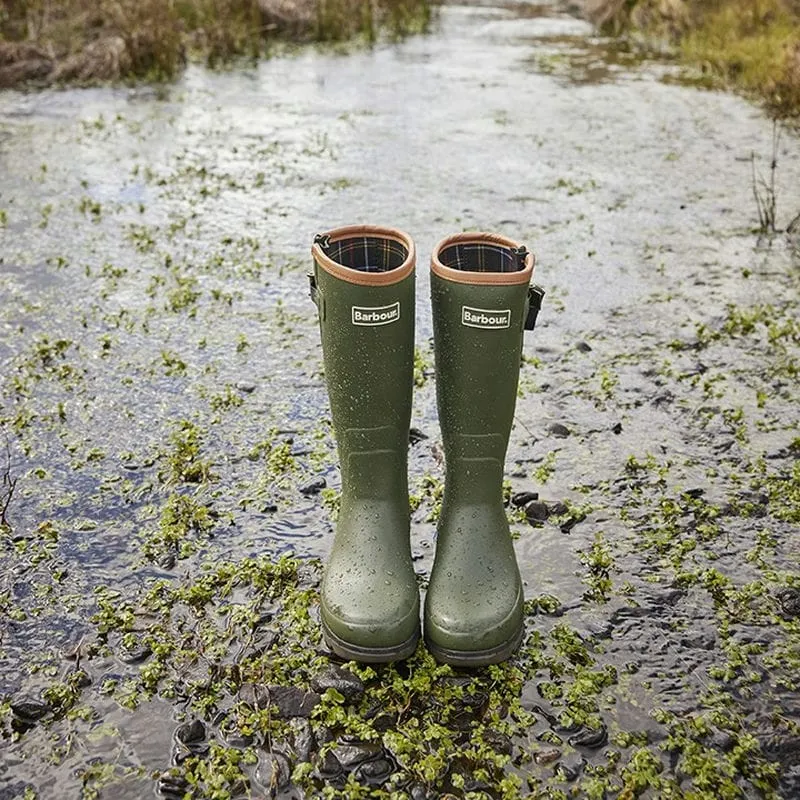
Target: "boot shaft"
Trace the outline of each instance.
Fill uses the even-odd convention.
[[[448,448],[453,459],[490,458],[500,462],[501,475],[515,408],[524,329],[528,312],[528,288],[533,270],[533,256],[510,239],[490,234],[460,234],[444,240],[436,247],[431,264],[431,293],[433,313],[439,419],[447,457]]]
[[[413,386],[415,253],[413,241],[400,231],[372,226],[349,226],[318,236],[312,249],[314,260],[312,296],[318,308],[324,365],[334,431],[340,455],[343,491],[371,492],[373,497],[392,488],[388,473],[405,472]],[[372,472],[368,461],[358,454],[391,451],[401,461],[385,475]]]

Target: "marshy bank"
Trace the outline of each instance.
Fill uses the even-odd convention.
[[[798,242],[761,224],[752,189],[752,156],[769,182],[773,123],[739,96],[677,84],[675,63],[630,58],[556,5],[517,4],[512,7],[446,5],[432,33],[341,55],[315,47],[226,71],[194,63],[158,89],[116,85],[0,94],[0,798],[48,799],[257,798],[540,800],[792,800],[800,794],[800,349]],[[415,566],[422,591],[430,574],[444,473],[436,408],[427,254],[443,235],[467,228],[496,230],[524,241],[537,256],[537,279],[548,291],[535,333],[527,337],[506,475],[508,507],[527,598],[525,645],[509,663],[470,673],[435,665],[422,647],[407,664],[377,668],[340,664],[323,648],[317,620],[319,565],[330,547],[340,485],[325,389],[316,312],[307,292],[313,234],[353,219],[395,225],[412,233],[418,245],[416,382],[409,459]],[[787,134],[777,144],[775,230],[785,229],[800,206],[800,152]]]
[[[224,65],[238,58],[264,58],[277,43],[303,41],[340,41],[357,37],[373,42],[382,32],[395,37],[424,30],[430,21],[431,7],[428,0],[168,0],[102,0],[96,3],[85,0],[7,0],[0,9],[0,87],[95,82],[126,79],[161,80],[173,78],[190,59],[201,60],[212,66]]]
[[[588,15],[604,32],[614,35],[637,33],[645,35],[645,46],[659,45],[678,55],[684,62],[701,70],[701,80],[710,85],[734,87],[762,100],[773,115],[779,118],[800,119],[800,3],[796,0],[587,0]]]

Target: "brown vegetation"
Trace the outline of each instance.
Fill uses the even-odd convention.
[[[588,0],[587,9],[590,17],[602,30],[615,35],[633,30],[664,39],[677,50],[685,61],[699,66],[709,76],[762,97],[776,117],[800,117],[800,0]]]
[[[167,79],[175,75],[191,56],[202,58],[213,66],[241,56],[256,58],[265,54],[270,41],[278,38],[298,40],[339,40],[361,35],[372,41],[382,26],[399,35],[424,28],[429,18],[429,0],[98,0],[6,0],[0,7],[0,89],[25,83],[92,82],[126,78]]]

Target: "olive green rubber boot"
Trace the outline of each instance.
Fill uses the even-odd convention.
[[[436,553],[425,603],[425,637],[429,650],[441,662],[464,667],[475,667],[504,661],[519,647],[523,633],[523,589],[503,502],[502,489],[505,457],[515,409],[524,327],[532,327],[529,310],[535,315],[543,293],[536,287],[529,303],[529,285],[533,272],[533,256],[515,242],[495,234],[465,233],[443,239],[434,252],[431,265],[431,284],[438,411],[446,464],[444,496],[437,531]]]
[[[413,378],[415,300],[415,248],[410,236],[397,230],[370,226],[348,226],[317,236],[313,245],[314,273],[311,277],[312,296],[318,308],[325,374],[341,470],[342,494],[332,550],[325,567],[321,591],[321,619],[324,636],[330,648],[342,658],[364,662],[391,662],[413,654],[419,638],[419,593],[410,551],[410,520],[407,469]]]

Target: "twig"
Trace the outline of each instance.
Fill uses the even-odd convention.
[[[11,454],[9,441],[6,439],[6,466],[3,472],[0,487],[2,487],[2,496],[0,496],[0,528],[11,530],[11,526],[8,521],[7,514],[14,492],[18,478],[11,478]]]
[[[761,233],[776,233],[777,204],[776,187],[777,161],[781,130],[776,120],[773,124],[772,153],[769,182],[756,170],[755,161],[755,153],[751,151],[752,189],[757,208],[759,223],[759,229]]]

